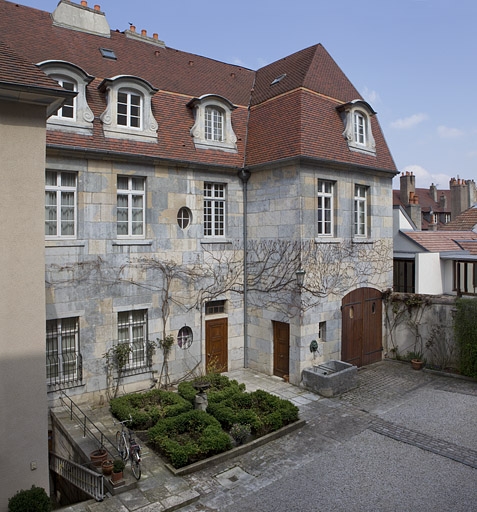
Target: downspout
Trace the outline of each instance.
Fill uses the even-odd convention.
[[[250,170],[246,168],[248,135],[251,106],[255,83],[256,78],[256,74],[255,74],[250,96],[248,108],[244,146],[244,155],[242,168],[239,170],[238,175],[242,182],[243,188],[243,268],[243,277],[244,283],[243,288],[244,292],[243,299],[243,322],[244,340],[243,344],[244,350],[244,368],[248,368],[249,358],[248,327],[248,279],[247,256],[248,252],[247,248],[248,244],[248,189],[247,184],[251,174]]]

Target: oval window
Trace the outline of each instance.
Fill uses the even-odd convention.
[[[187,326],[183,326],[179,331],[177,338],[178,346],[182,349],[186,349],[190,347],[192,343],[193,339],[193,336],[191,328]]]
[[[190,209],[186,207],[181,207],[178,212],[177,216],[177,220],[178,224],[181,229],[185,229],[190,225],[192,217],[192,213]]]

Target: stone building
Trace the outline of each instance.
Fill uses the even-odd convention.
[[[74,95],[47,120],[45,175],[46,378],[50,400],[62,389],[77,400],[105,401],[118,383],[118,368],[109,366],[104,355],[123,343],[131,348],[120,374],[121,390],[139,390],[199,372],[212,364],[224,371],[245,366],[287,378],[298,386],[302,369],[314,362],[340,358],[361,366],[381,358],[382,340],[381,292],[392,286],[392,178],[397,172],[373,108],[364,100],[320,43],[255,71],[169,48],[157,36],[130,29],[112,32],[101,8],[62,0],[52,14],[0,0],[0,37],[4,43]],[[149,343],[173,335],[175,342],[166,362],[162,350]]]

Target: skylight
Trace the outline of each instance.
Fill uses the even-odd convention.
[[[284,74],[283,74],[279,76],[272,81],[270,85],[274,85],[278,83],[283,79],[286,77],[286,73]]]
[[[109,49],[105,48],[100,48],[100,51],[103,57],[106,58],[116,60],[117,58],[115,54],[114,50]]]

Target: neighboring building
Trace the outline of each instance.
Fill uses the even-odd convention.
[[[477,205],[473,205],[473,206],[464,211],[457,216],[450,222],[441,228],[442,230],[461,231],[472,231],[477,232]]]
[[[449,190],[438,190],[436,185],[432,184],[429,189],[415,187],[415,176],[409,172],[400,174],[400,190],[393,190],[393,207],[401,206],[413,222],[418,230],[426,230],[433,231],[441,229],[462,212],[477,202],[477,194],[474,180],[450,179]]]
[[[0,511],[7,511],[7,500],[21,488],[28,489],[35,485],[48,489],[47,410],[47,395],[45,385],[45,362],[44,239],[44,180],[46,119],[72,94],[65,91],[33,65],[17,55],[6,45],[0,42],[0,152],[2,156],[0,199],[2,218],[0,229],[2,248],[0,252],[0,285],[2,292],[0,298],[0,432],[4,462],[0,470]]]
[[[125,390],[150,388],[166,369],[171,381],[213,364],[223,370],[247,366],[268,374],[286,376],[298,386],[303,368],[318,360],[343,359],[361,366],[382,358],[382,291],[392,286],[392,179],[397,171],[375,114],[322,46],[317,44],[255,71],[169,48],[156,36],[134,30],[110,31],[104,12],[63,0],[51,14],[0,0],[0,38],[71,93],[68,100],[47,122],[45,180],[35,186],[45,188],[46,340],[46,382],[51,402],[64,390],[76,400],[104,401],[113,391],[117,376],[108,369],[103,355],[122,342],[132,350],[120,378]],[[154,355],[148,340],[162,339],[171,333],[177,341],[165,366],[161,350]],[[42,337],[45,330],[39,317],[33,323],[35,337]],[[317,340],[318,352],[309,351]],[[26,152],[16,151],[20,160]]]

